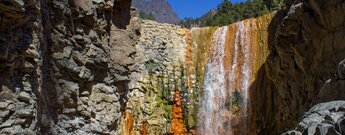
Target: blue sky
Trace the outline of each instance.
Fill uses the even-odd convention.
[[[170,4],[178,15],[180,19],[182,19],[186,17],[190,17],[194,18],[199,17],[208,12],[210,9],[215,8],[224,0],[168,0]],[[244,1],[246,0],[229,0],[233,3]]]

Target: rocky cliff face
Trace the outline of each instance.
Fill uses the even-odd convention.
[[[128,127],[134,127],[127,134],[138,134],[142,133],[151,134],[165,134],[170,132],[172,107],[173,95],[176,89],[180,89],[181,85],[181,73],[183,69],[186,42],[184,38],[186,30],[176,25],[162,24],[152,21],[144,21],[141,26],[141,35],[136,45],[136,53],[133,59],[137,62],[131,67],[141,71],[137,73],[133,73],[129,76],[131,80],[129,87],[131,91],[128,95],[129,99],[126,106],[126,114],[130,114],[130,117],[122,117],[122,121],[125,121],[129,118],[133,119],[133,123],[128,123],[122,122],[118,129],[120,134],[126,134],[125,131]]]
[[[164,134],[176,132],[187,132],[195,129],[197,125],[201,125],[207,122],[200,118],[215,118],[217,113],[224,112],[219,115],[219,120],[213,121],[221,125],[225,125],[228,120],[232,123],[230,127],[232,131],[221,133],[244,133],[240,128],[246,124],[247,110],[242,103],[242,98],[246,100],[245,94],[247,89],[241,88],[244,84],[252,82],[259,68],[264,62],[268,54],[267,38],[268,40],[267,27],[274,13],[258,18],[250,19],[220,28],[195,28],[191,30],[182,29],[178,26],[166,24],[161,24],[151,21],[143,21],[142,26],[141,36],[137,46],[137,53],[135,59],[137,62],[134,66],[143,72],[131,74],[131,80],[129,98],[125,114],[130,114],[122,117],[121,125],[118,130],[123,134],[138,134],[144,131],[149,134]],[[239,92],[241,97],[235,98],[228,96],[232,101],[227,100],[227,103],[223,109],[217,111],[215,115],[208,115],[208,112],[213,112],[213,110],[204,110],[200,113],[200,108],[206,104],[201,104],[202,100],[207,100],[202,98],[205,91],[205,87],[214,86],[205,82],[213,75],[209,73],[210,67],[205,66],[212,61],[219,61],[224,67],[217,68],[214,70],[219,70],[223,68],[226,73],[223,77],[229,85],[225,84],[226,89],[215,89],[215,91],[224,91],[232,94]],[[174,122],[174,112],[177,112],[173,108],[173,96],[176,90],[181,90],[182,104],[179,115],[183,114],[183,122],[178,125]],[[217,59],[210,59],[223,51],[224,55],[224,61]],[[218,35],[219,31],[223,31],[224,38],[221,43]],[[248,82],[236,81],[244,78],[249,78]],[[224,49],[215,49],[219,45],[224,45]],[[244,71],[253,71],[248,75],[242,74]],[[219,102],[220,105],[211,104],[217,106],[223,106],[223,102]],[[217,101],[222,100],[221,97],[217,97]],[[243,65],[243,63],[252,63],[249,65]],[[232,72],[237,77],[230,76]],[[180,126],[183,129],[175,129]],[[217,83],[215,80],[211,83]],[[208,131],[212,129],[204,129]],[[205,131],[205,134],[210,133]],[[221,128],[222,126],[214,128]]]
[[[76,0],[70,1],[48,0],[6,0],[0,2],[0,120],[0,134],[119,134],[123,135],[140,134],[152,134],[187,133],[195,129],[202,134],[214,133],[221,134],[248,134],[249,128],[252,134],[279,134],[294,128],[303,114],[312,106],[319,103],[344,99],[343,92],[345,76],[344,59],[345,45],[343,47],[345,19],[344,15],[345,5],[341,0],[325,1],[303,0],[287,1],[287,9],[261,17],[246,20],[222,27],[183,29],[177,25],[163,24],[152,21],[141,21],[135,9],[130,8],[131,0]],[[331,102],[314,106],[303,118],[296,129],[287,133],[324,133],[329,132],[342,134],[343,128],[344,102]],[[218,122],[213,129],[206,126],[198,127],[204,123]],[[179,101],[174,100],[173,95],[179,95]]]
[[[307,1],[298,1],[290,2],[291,6],[284,11],[280,11],[274,18],[271,24],[269,44],[271,52],[265,64],[262,68],[259,76],[253,86],[258,88],[253,95],[254,105],[254,112],[253,119],[259,134],[278,134],[293,128],[303,113],[316,103],[330,101],[345,98],[341,95],[334,95],[340,92],[344,88],[340,79],[335,79],[336,70],[339,62],[341,62],[345,56],[344,52],[345,48],[343,44],[345,35],[344,28],[345,19],[343,14],[345,9],[344,1],[338,0],[329,1],[323,0],[321,1],[309,0]],[[330,79],[334,80],[328,82],[325,89],[321,90],[325,82]]]
[[[128,91],[129,73],[134,71],[128,67],[134,64],[133,59],[135,52],[135,44],[139,31],[140,22],[137,13],[130,9],[131,0],[117,0],[113,2],[109,0],[74,0],[70,1],[50,0],[6,0],[0,2],[0,12],[1,16],[0,27],[0,83],[0,134],[117,134],[116,130],[121,113],[121,109],[125,108],[125,96]]]

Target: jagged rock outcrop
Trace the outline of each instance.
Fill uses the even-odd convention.
[[[33,89],[31,88],[36,87],[33,78],[35,77],[29,74],[35,70],[35,64],[38,60],[39,54],[36,50],[39,46],[30,45],[36,43],[37,45],[41,41],[36,37],[39,35],[32,35],[33,30],[39,31],[39,25],[33,21],[39,13],[39,10],[35,7],[35,3],[31,2],[24,3],[24,1],[18,1],[4,1],[0,2],[0,12],[1,16],[0,27],[1,32],[0,37],[0,81],[0,134],[35,134],[38,129],[38,119],[36,107],[37,103],[37,98]],[[16,28],[20,27],[20,29]]]
[[[129,68],[133,63],[133,56],[135,52],[135,43],[139,34],[140,20],[137,13],[130,9],[131,0],[74,0],[70,1],[50,0],[5,0],[0,2],[0,12],[1,16],[0,29],[0,134],[117,134],[116,130],[119,119],[122,115],[121,111],[124,107],[128,90],[129,74],[133,71]]]
[[[252,87],[258,87],[257,91],[255,91],[252,97],[255,102],[253,106],[253,123],[258,134],[279,134],[293,128],[302,114],[309,108],[316,103],[321,103],[316,101],[317,100],[322,102],[345,98],[341,94],[336,97],[325,99],[317,98],[318,94],[322,98],[327,96],[319,93],[326,81],[333,78],[339,62],[345,58],[345,46],[343,45],[345,33],[344,30],[345,19],[344,15],[345,7],[345,3],[341,0],[335,0],[329,1],[323,0],[319,1],[313,0],[304,1],[300,0],[288,1],[288,3],[292,5],[285,10],[278,12],[271,23],[269,44],[271,52],[266,61],[265,66],[262,67],[258,77]],[[337,82],[337,87],[342,87],[341,89],[337,89],[338,93],[343,89],[342,84]],[[327,93],[332,91],[326,91],[320,93]]]
[[[289,131],[283,134],[284,135],[308,135],[341,135],[345,134],[345,102],[343,101],[335,101],[331,102],[323,103],[313,106],[309,111],[305,113],[301,122],[300,122],[295,130]]]

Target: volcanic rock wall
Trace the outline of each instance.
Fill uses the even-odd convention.
[[[0,124],[0,134],[117,134],[116,128],[126,101],[125,95],[128,91],[129,73],[133,71],[129,67],[134,64],[133,57],[135,53],[135,43],[140,30],[140,22],[137,13],[130,9],[131,0],[117,0],[113,2],[109,0],[73,0],[69,1],[53,0],[5,0],[0,2],[0,12],[1,16],[0,27]]]
[[[138,62],[132,66],[143,72],[129,75],[131,77],[129,99],[126,108],[126,112],[118,129],[123,134],[138,134],[143,130],[149,134],[164,134],[169,133],[171,126],[173,97],[175,90],[180,90],[182,97],[182,112],[184,120],[183,125],[188,132],[197,126],[200,119],[199,113],[201,106],[202,95],[204,91],[204,85],[211,85],[204,83],[206,65],[213,54],[220,53],[215,50],[211,50],[212,46],[216,42],[214,36],[215,30],[220,29],[216,27],[210,28],[194,28],[191,30],[186,30],[174,25],[162,24],[151,21],[143,21],[142,26],[140,39],[136,46],[136,50],[135,61]],[[264,62],[268,54],[268,34],[267,27],[274,13],[257,18],[250,19],[227,26],[229,30],[225,31],[224,48],[218,51],[224,51],[224,61],[220,61],[224,66],[226,73],[224,78],[234,87],[228,93],[233,93],[238,90],[242,90],[239,79],[247,77],[241,73],[247,70],[251,72],[249,81],[244,83],[251,83],[256,76],[257,71]],[[233,133],[241,133],[240,127],[245,123],[247,115],[239,116],[235,113],[229,120],[234,122]],[[250,66],[243,67],[245,56],[249,56],[247,62]],[[223,90],[216,89],[213,91],[227,91],[230,86]],[[235,75],[231,76],[230,71],[233,71]],[[249,87],[242,91],[249,91]],[[248,53],[245,48],[250,48]],[[201,116],[204,117],[214,117],[212,116]],[[231,106],[229,109],[233,110]]]
[[[334,0],[330,1],[324,0],[319,1],[313,0],[304,1],[298,0],[293,2],[289,1],[291,5],[288,8],[277,13],[270,25],[269,36],[270,54],[266,61],[265,65],[259,70],[258,77],[252,86],[255,89],[253,97],[253,107],[254,112],[252,118],[255,129],[258,134],[278,134],[293,128],[304,112],[317,103],[341,99],[345,99],[340,93],[345,88],[340,85],[341,79],[336,79],[338,75],[335,76],[338,64],[345,58],[344,31],[345,18],[344,14],[345,8],[345,3],[341,0]],[[333,90],[327,92],[327,88],[320,92],[324,83],[331,78],[333,81],[328,81],[328,90]]]
[[[136,53],[133,58],[136,62],[132,67],[141,72],[133,73],[129,76],[131,80],[129,85],[130,93],[128,93],[129,100],[128,100],[125,111],[127,115],[122,117],[121,124],[118,129],[119,133],[124,135],[131,134],[138,134],[142,133],[149,134],[165,134],[170,132],[172,107],[173,95],[176,89],[181,90],[183,83],[183,69],[185,58],[185,51],[186,44],[185,35],[187,31],[179,26],[168,24],[163,24],[152,21],[144,20],[141,26],[141,35],[136,45]],[[133,119],[133,123],[125,123],[129,119]],[[125,131],[129,127],[133,127],[131,131]]]
[[[196,28],[186,30],[174,25],[157,23],[152,21],[141,21],[135,10],[130,8],[131,0],[73,0],[69,1],[53,0],[5,0],[0,3],[0,134],[164,134],[169,133],[171,127],[173,96],[176,90],[181,91],[182,104],[183,128],[188,131],[197,126],[204,86],[206,66],[212,56],[218,54],[213,49],[215,31],[221,28]],[[241,116],[239,112],[230,112],[231,131],[235,133],[243,133],[243,123],[248,124],[251,134],[278,134],[293,128],[304,112],[317,103],[343,99],[344,73],[344,62],[340,63],[345,57],[344,35],[345,17],[345,3],[341,0],[307,0],[287,1],[287,9],[255,19],[250,19],[227,26],[223,60],[225,79],[232,82],[225,84],[226,89],[239,90],[243,84],[241,78],[249,76],[248,101],[248,114]],[[232,75],[235,60],[239,69],[250,68],[248,76],[242,74],[248,70],[238,70]],[[235,51],[236,43],[244,48],[249,47],[251,51],[247,52]],[[235,57],[241,58],[250,57],[250,63],[235,59]],[[232,111],[240,110],[240,106],[230,104]]]

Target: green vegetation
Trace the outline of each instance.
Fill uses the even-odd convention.
[[[224,0],[218,7],[217,10],[212,10],[203,16],[199,18],[194,19],[190,18],[186,18],[180,22],[180,25],[187,28],[198,26],[224,26],[234,22],[239,21],[245,19],[256,17],[266,14],[279,9],[281,8],[283,4],[283,0],[248,0],[244,2],[233,4],[228,0]]]
[[[152,105],[146,115],[153,115],[155,111],[160,111],[161,115],[165,118],[167,123],[171,123],[172,115],[173,95],[170,95],[178,90],[181,92],[182,102],[183,119],[185,128],[189,131],[192,128],[196,126],[197,122],[200,104],[201,100],[201,88],[200,83],[201,78],[200,74],[200,70],[198,66],[194,69],[196,73],[196,81],[190,84],[193,86],[189,86],[189,75],[188,71],[185,66],[181,63],[170,68],[162,67],[160,63],[152,61],[148,61],[145,65],[148,71],[149,78],[149,82],[144,85],[147,90],[145,98],[149,102],[155,101],[154,107]],[[138,112],[137,110],[132,112]],[[133,114],[136,116],[139,114]]]
[[[140,11],[140,17],[144,20],[155,20],[155,17],[151,14],[152,13],[148,14],[142,11]]]
[[[151,76],[151,72],[152,73],[158,69],[160,65],[160,64],[153,61],[149,61],[145,63],[145,65],[147,69]]]

